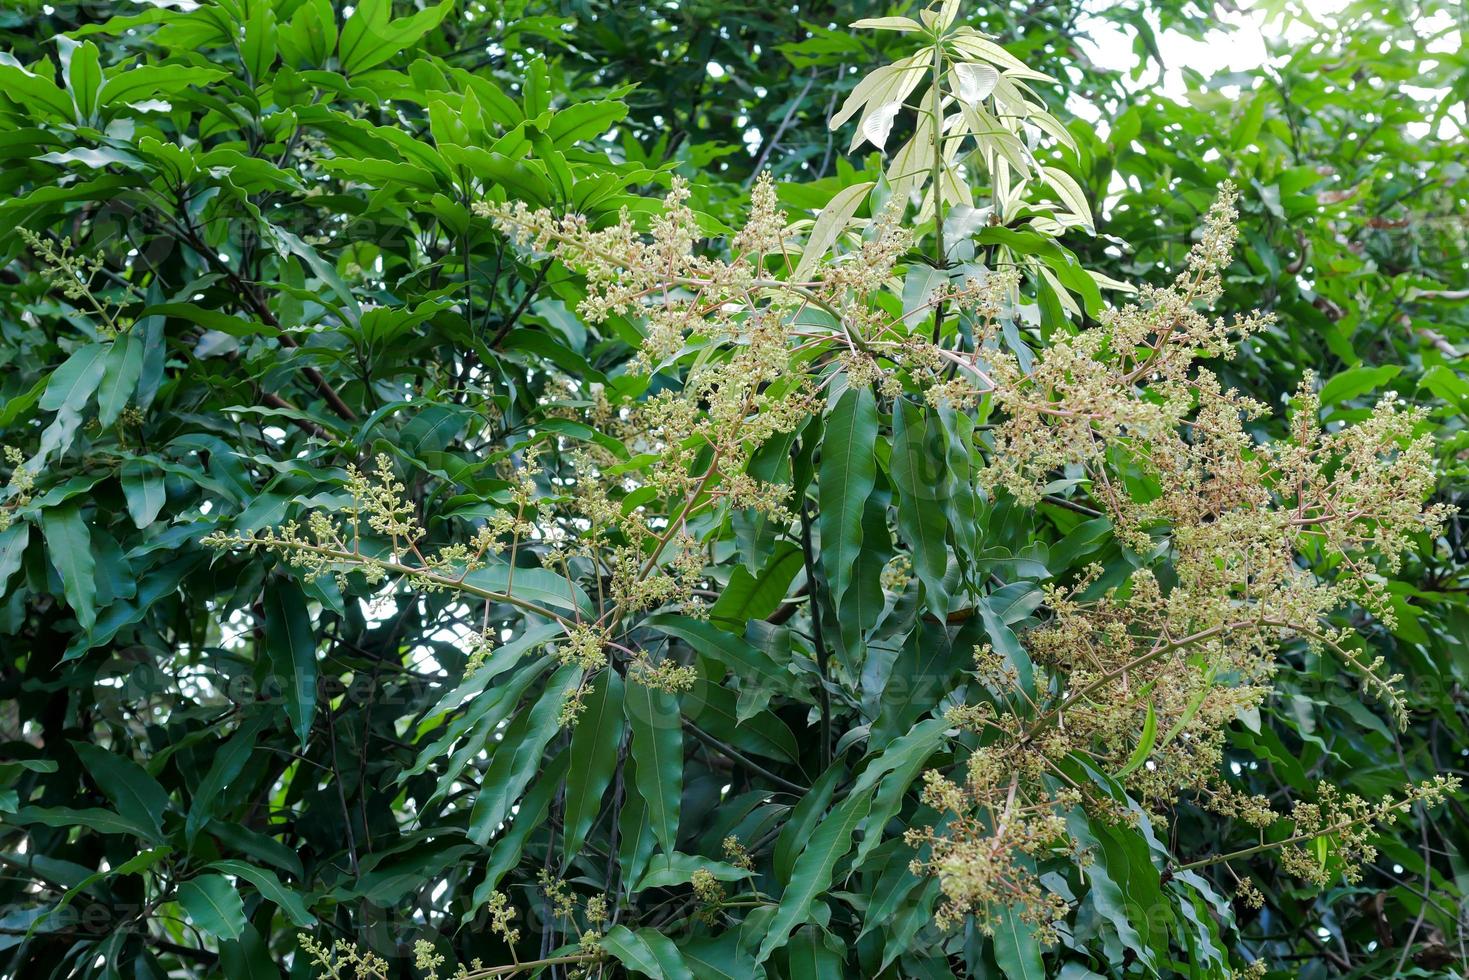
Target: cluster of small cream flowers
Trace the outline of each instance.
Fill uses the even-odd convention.
[[[104,271],[104,261],[99,255],[89,258],[72,253],[72,239],[68,236],[55,242],[23,227],[16,227],[17,233],[42,263],[41,274],[44,280],[69,300],[86,303],[90,308],[87,312],[96,316],[98,333],[105,338],[114,337],[123,330],[122,313],[125,302],[98,296],[93,287],[95,280]],[[133,287],[123,282],[123,300],[136,299],[137,293]]]
[[[550,903],[552,916],[565,922],[573,930],[579,929],[578,944],[584,959],[580,970],[572,970],[571,976],[590,976],[592,964],[602,956],[601,941],[606,929],[609,916],[607,899],[601,895],[592,896],[582,902],[566,883],[543,868],[538,874],[538,882],[543,893]],[[578,915],[585,921],[585,927],[577,926]]]
[[[941,928],[951,928],[972,914],[982,931],[992,932],[995,914],[1012,906],[1032,926],[1041,942],[1055,941],[1055,925],[1070,909],[1064,900],[1047,890],[1027,867],[1033,860],[1064,853],[1065,822],[1052,798],[1031,799],[1028,791],[1021,789],[1021,774],[981,751],[975,754],[963,785],[952,782],[933,770],[924,774],[923,804],[952,817],[941,832],[922,827],[907,830],[905,840],[916,850],[927,849],[929,857],[912,861],[913,874],[932,874],[939,880],[944,899],[935,916]]]
[[[1325,887],[1339,876],[1352,884],[1361,880],[1361,867],[1374,861],[1378,852],[1372,842],[1377,828],[1393,824],[1412,805],[1434,806],[1441,804],[1459,785],[1458,778],[1439,776],[1410,787],[1403,797],[1386,796],[1374,803],[1355,795],[1343,795],[1339,789],[1326,782],[1319,783],[1315,802],[1296,801],[1289,815],[1293,828],[1289,843],[1280,850],[1281,865],[1290,873],[1319,887]]]
[[[508,947],[514,948],[520,939],[520,930],[512,925],[516,912],[503,892],[496,890],[491,892],[486,905],[489,916],[490,931],[500,937]]]
[[[11,496],[0,505],[0,532],[8,529],[12,524],[14,511],[26,507],[31,501],[35,483],[35,473],[25,466],[25,456],[18,448],[6,445],[3,449],[4,460],[12,469],[7,488]]]
[[[298,938],[300,946],[309,955],[312,965],[318,969],[323,980],[388,980],[388,963],[372,952],[362,950],[346,940],[338,940],[331,946],[317,942],[311,935],[302,933]]]
[[[550,904],[553,916],[565,920],[574,927],[578,914],[587,923],[578,936],[578,953],[564,954],[554,961],[567,971],[566,976],[579,979],[592,976],[604,958],[601,942],[609,920],[607,899],[599,894],[581,903],[565,884],[543,870],[537,879]],[[387,980],[389,967],[382,958],[345,940],[339,940],[329,947],[307,934],[300,934],[299,943],[322,980]],[[512,924],[517,913],[503,892],[494,890],[486,900],[490,931],[513,950],[521,941],[521,931]],[[487,980],[492,977],[511,975],[543,965],[542,961],[498,967],[487,967],[480,958],[474,958],[468,964],[456,964],[446,980]],[[449,960],[430,939],[418,938],[413,945],[413,965],[422,980],[441,980],[441,972]]]
[[[1363,657],[1354,633],[1325,624],[1327,613],[1356,601],[1390,622],[1378,568],[1392,567],[1418,534],[1433,534],[1449,512],[1423,503],[1436,485],[1430,438],[1419,433],[1425,416],[1389,395],[1363,421],[1328,431],[1321,425],[1313,378],[1307,376],[1293,400],[1289,439],[1259,445],[1244,426],[1267,413],[1265,406],[1225,389],[1197,359],[1229,355],[1234,337],[1263,328],[1265,317],[1210,318],[1196,308],[1215,302],[1235,238],[1235,191],[1227,186],[1211,210],[1182,275],[1167,289],[1141,289],[1138,302],[1102,317],[1099,326],[1053,342],[1023,371],[1014,359],[990,352],[974,386],[992,397],[997,415],[985,477],[1032,504],[1059,473],[1085,473],[1095,499],[1141,566],[1122,584],[1097,594],[1098,566],[1068,586],[1046,585],[1047,620],[1025,638],[1038,675],[1035,689],[1061,692],[1037,702],[1024,692],[1014,665],[987,646],[976,651],[976,677],[992,696],[949,711],[950,722],[988,736],[959,782],[932,773],[925,801],[951,816],[941,833],[914,832],[933,854],[925,864],[942,882],[948,919],[973,912],[983,921],[993,902],[1020,903],[1039,916],[1054,905],[1025,868],[1066,838],[1053,816],[1080,801],[1091,812],[1127,819],[1103,793],[1047,790],[1072,782],[1057,766],[1075,751],[1119,778],[1158,820],[1184,795],[1219,813],[1264,828],[1282,818],[1264,799],[1242,795],[1225,781],[1223,755],[1228,726],[1269,696],[1281,644],[1292,641],[1337,658],[1405,726],[1407,709],[1380,657]],[[1370,856],[1371,830],[1405,808],[1404,801],[1339,800],[1325,787],[1315,804],[1298,803],[1291,817],[1306,839],[1332,838],[1332,874],[1348,874]],[[1283,851],[1286,868],[1320,884],[1327,873],[1316,844]],[[1449,787],[1439,782],[1413,790],[1408,798],[1430,802]],[[1334,556],[1325,565],[1302,560],[1313,553]]]
[[[655,366],[681,351],[687,334],[696,329],[709,330],[724,322],[720,312],[725,303],[753,289],[760,273],[756,263],[762,250],[778,245],[779,232],[771,230],[780,213],[774,209],[774,192],[760,187],[752,229],[745,242],[756,249],[740,261],[724,262],[698,254],[694,246],[701,237],[696,216],[687,203],[690,194],[683,178],[674,177],[662,209],[654,215],[649,236],[640,235],[626,211],[615,224],[595,230],[582,215],[558,216],[547,210],[530,210],[522,201],[514,204],[477,203],[474,210],[523,245],[554,256],[584,272],[587,293],[577,310],[590,324],[639,313],[647,319],[643,356],[646,366]]]
[[[746,871],[754,871],[754,861],[741,840],[737,836],[731,835],[724,838],[722,845],[723,853],[727,862]]]
[[[403,576],[415,589],[455,588],[496,549],[533,541],[545,569],[597,586],[598,610],[561,621],[565,630],[552,655],[591,676],[614,660],[640,683],[675,692],[694,682],[694,668],[638,649],[632,631],[643,614],[672,606],[696,616],[709,586],[704,529],[740,509],[789,525],[785,488],[750,475],[756,452],[820,412],[822,389],[838,375],[887,399],[916,395],[939,407],[965,409],[986,401],[993,423],[979,436],[983,483],[1008,490],[1022,505],[1037,503],[1057,476],[1079,477],[1139,566],[1124,583],[1099,591],[1102,568],[1046,589],[1046,621],[1026,638],[1038,681],[1027,693],[1015,662],[988,645],[976,649],[974,677],[990,696],[950,709],[948,721],[986,735],[959,775],[927,774],[922,802],[949,817],[940,829],[914,828],[907,840],[928,852],[914,867],[938,876],[944,896],[941,923],[1017,905],[1044,937],[1067,908],[1029,869],[1040,859],[1070,855],[1063,815],[1078,807],[1112,822],[1134,819],[1110,795],[1078,789],[1061,766],[1078,751],[1119,779],[1157,818],[1182,797],[1262,828],[1281,818],[1266,801],[1233,790],[1222,774],[1226,728],[1268,696],[1282,643],[1337,656],[1403,722],[1405,708],[1380,660],[1359,655],[1354,636],[1324,624],[1326,615],[1352,601],[1387,616],[1376,570],[1442,521],[1447,511],[1423,505],[1435,478],[1421,413],[1386,397],[1364,422],[1325,430],[1310,377],[1293,399],[1290,439],[1261,445],[1248,428],[1268,407],[1227,388],[1199,359],[1229,356],[1237,339],[1265,328],[1268,317],[1210,315],[1236,236],[1235,190],[1224,187],[1178,277],[1021,362],[999,342],[1000,323],[1015,311],[1020,278],[1008,267],[935,289],[926,309],[893,314],[895,271],[912,242],[895,207],[869,221],[860,245],[815,265],[810,277],[793,282],[792,241],[772,183],[763,177],[754,189],[750,218],[723,258],[698,253],[698,225],[679,180],[644,234],[627,215],[606,228],[514,204],[480,207],[504,232],[586,274],[586,318],[629,317],[644,331],[637,370],[665,371],[674,382],[650,397],[614,403],[601,391],[593,403],[600,430],[625,449],[560,447],[544,478],[562,492],[552,499],[536,481],[534,451],[514,479],[510,507],[484,523],[469,543],[422,554],[423,530],[387,462],[372,481],[352,472],[346,525],[322,515],[257,536],[224,536],[214,543],[279,549],[310,575],[350,568]],[[931,339],[925,316],[940,308],[966,314],[972,345],[950,349]],[[1397,811],[1324,799],[1321,805],[1363,828]],[[1359,860],[1367,845],[1331,823],[1343,867]],[[897,592],[909,585],[908,559],[884,570],[883,586]],[[389,543],[386,555],[360,547],[360,523]],[[1319,548],[1341,558],[1324,573],[1301,558]],[[695,890],[712,907],[723,886],[702,875]],[[575,721],[580,691],[567,700],[562,722]],[[1298,807],[1298,827],[1329,826]],[[567,387],[557,404],[586,402],[585,394]]]

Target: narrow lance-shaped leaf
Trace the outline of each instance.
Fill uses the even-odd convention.
[[[124,461],[120,475],[122,488],[127,511],[136,528],[143,529],[154,521],[166,501],[164,474],[147,460],[134,458]]]
[[[495,747],[470,816],[469,838],[479,844],[486,844],[511,814],[514,805],[542,765],[547,744],[560,729],[561,712],[568,695],[580,680],[581,668],[569,664],[563,666],[551,677],[534,705],[520,714],[506,730],[503,740]]]
[[[583,699],[583,709],[576,723],[570,746],[570,760],[566,784],[563,847],[564,860],[569,861],[580,848],[591,825],[600,811],[603,796],[613,777],[624,727],[624,682],[615,670],[608,669],[600,673]]]
[[[837,862],[851,850],[854,832],[871,807],[871,792],[852,795],[837,806],[819,825],[796,861],[789,884],[782,895],[774,917],[757,955],[757,960],[762,963],[777,949],[784,945],[793,929],[809,919],[813,901],[831,886]]]
[[[842,189],[824,207],[813,224],[799,262],[791,277],[798,281],[806,279],[838,239],[875,184],[869,181],[855,184]]]
[[[778,880],[788,883],[797,858],[830,803],[837,783],[846,772],[845,766],[839,763],[834,765],[818,778],[809,791],[800,799],[792,810],[776,843],[773,855],[773,866]]]
[[[41,525],[46,542],[48,555],[60,578],[67,601],[83,630],[90,633],[96,621],[95,596],[95,564],[89,532],[76,502],[68,502],[60,506],[44,510],[41,515]]]
[[[98,417],[103,428],[113,425],[135,391],[143,369],[144,344],[140,336],[133,331],[119,337],[111,346],[105,359],[103,375],[98,391]]]
[[[53,372],[39,401],[39,406],[43,411],[66,412],[78,416],[96,391],[104,373],[107,348],[99,344],[91,344],[78,349],[59,367]]]
[[[693,975],[672,940],[654,929],[644,928],[635,932],[622,925],[615,925],[600,940],[601,947],[634,975],[646,976],[655,980],[692,980]]]
[[[1128,761],[1116,775],[1120,779],[1140,769],[1146,762],[1153,748],[1157,731],[1157,723],[1155,703],[1150,701],[1148,707],[1139,741]]]
[[[1040,947],[1034,936],[1032,927],[1022,919],[1022,909],[1012,905],[1006,905],[994,917],[993,945],[996,961],[1007,980],[1044,980],[1045,975]]]
[[[942,428],[927,426],[923,412],[903,398],[894,407],[894,435],[890,469],[893,484],[898,494],[898,525],[911,550],[914,569],[923,585],[926,603],[933,614],[942,619],[947,615],[949,602],[945,580],[948,566],[946,501],[944,497],[948,472]]]
[[[502,877],[518,864],[528,843],[536,832],[545,827],[545,819],[553,799],[562,787],[570,752],[562,751],[538,773],[538,777],[517,805],[512,825],[493,845],[484,873],[484,878],[476,888],[471,901],[460,921],[470,923],[498,887]]]
[[[133,760],[88,743],[73,741],[72,746],[91,776],[116,807],[119,813],[138,824],[158,830],[169,803],[168,793],[143,767]]]
[[[877,466],[874,449],[877,431],[877,413],[874,395],[869,388],[853,389],[844,392],[828,420],[821,448],[818,527],[820,531],[822,563],[829,585],[833,605],[838,608],[851,580],[862,546],[862,517],[867,498],[874,486]]]
[[[845,976],[842,954],[839,947],[834,949],[828,942],[828,938],[819,927],[807,925],[799,929],[792,938],[786,949],[786,958],[791,980],[842,980]]]
[[[299,741],[304,745],[308,739],[316,706],[317,673],[315,636],[304,598],[294,583],[274,582],[266,587],[263,600],[265,615],[265,644],[277,682],[281,685],[284,708]]]
[[[310,913],[300,894],[284,885],[275,873],[242,861],[232,860],[221,860],[210,865],[210,869],[233,875],[250,882],[267,899],[279,907],[290,919],[294,925],[305,928],[315,925],[316,920]]]
[[[683,779],[682,715],[677,696],[633,681],[626,686],[625,711],[631,727],[631,753],[637,764],[635,770],[636,788],[647,809],[647,819],[656,840],[666,854],[672,854],[675,849]]]
[[[216,799],[240,774],[254,751],[260,723],[258,715],[257,720],[243,726],[232,735],[214,757],[204,778],[193,790],[185,827],[186,839],[191,843],[198,832],[211,817]]]
[[[179,888],[177,898],[192,923],[204,933],[212,938],[229,940],[238,939],[246,923],[242,900],[235,888],[225,877],[217,874],[206,874],[186,881]]]

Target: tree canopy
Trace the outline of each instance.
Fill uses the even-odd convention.
[[[18,1],[0,12],[0,743],[0,973],[21,977],[1009,977],[1458,975],[1466,968],[1462,925],[1469,557],[1463,522],[1469,421],[1465,14],[1460,3],[1269,4],[1270,58],[1252,71],[1205,74],[1172,57],[1178,37],[1228,44],[1233,8],[1188,2],[922,5],[279,0]],[[1132,72],[1094,63],[1100,35],[1133,39]]]

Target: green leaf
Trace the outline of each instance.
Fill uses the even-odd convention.
[[[120,481],[128,513],[137,529],[142,529],[153,523],[166,501],[164,474],[147,458],[131,458],[124,461],[120,474]]]
[[[252,79],[260,80],[265,78],[276,58],[277,46],[277,30],[274,8],[265,4],[256,4],[249,7],[250,12],[245,27],[243,43],[239,45],[242,62]]]
[[[186,881],[178,888],[177,899],[193,924],[205,934],[215,939],[232,940],[240,938],[246,922],[242,900],[232,884],[223,875],[207,874]]]
[[[1399,365],[1382,365],[1351,368],[1334,376],[1323,385],[1320,394],[1320,401],[1323,408],[1351,400],[1376,389],[1398,375],[1402,369]]]
[[[560,729],[561,710],[569,693],[580,682],[581,670],[574,665],[563,665],[550,679],[533,707],[521,713],[506,730],[503,738],[495,747],[470,814],[468,837],[477,844],[486,844],[511,815],[513,806],[542,765],[546,746]]]
[[[496,678],[522,661],[527,654],[535,652],[562,633],[562,626],[558,623],[532,625],[515,638],[495,648],[489,659],[451,691],[443,696],[425,716],[420,732],[426,731],[447,713],[465,704],[483,692]],[[424,769],[416,765],[409,772],[420,772]]]
[[[1159,888],[1159,873],[1148,860],[1146,846],[1135,831],[1120,828],[1114,829],[1098,821],[1091,821],[1078,808],[1067,815],[1068,830],[1079,846],[1090,850],[1093,860],[1089,867],[1089,897],[1102,917],[1112,925],[1123,945],[1132,950],[1143,964],[1151,968],[1161,955],[1166,955],[1167,939],[1166,924],[1150,910],[1168,908]]]
[[[993,942],[996,961],[1004,975],[1010,980],[1044,980],[1045,976],[1040,947],[1033,934],[1032,926],[1022,920],[1020,911],[1015,905],[1004,905],[992,918],[994,925]]]
[[[830,937],[820,928],[808,925],[800,928],[791,939],[786,949],[786,959],[791,980],[842,980],[846,977],[841,949],[832,947]]]
[[[942,498],[948,471],[946,456],[947,440],[941,427],[929,425],[925,414],[905,399],[898,399],[894,409],[894,432],[890,469],[893,485],[898,494],[898,527],[910,546],[914,569],[924,587],[926,604],[933,614],[941,619],[947,617],[949,600],[945,578],[948,568],[948,550],[946,544],[948,521]]]
[[[600,946],[631,972],[658,980],[692,980],[692,973],[671,939],[656,930],[645,928],[633,932],[623,925],[615,925],[599,941]]]
[[[754,962],[751,950],[741,940],[741,930],[730,929],[715,937],[696,935],[681,939],[680,950],[697,980],[749,980],[766,976]],[[762,909],[752,913],[752,919],[766,911]]]
[[[238,860],[221,860],[208,865],[211,870],[235,876],[250,882],[267,899],[279,907],[295,925],[306,929],[316,924],[300,894],[286,887],[273,872]]]
[[[630,754],[625,757],[623,765],[623,783],[627,787],[621,812],[618,816],[618,859],[622,874],[622,889],[625,895],[632,896],[634,883],[640,879],[648,865],[655,845],[651,824],[648,818],[648,808],[641,794],[635,791],[638,784],[638,766],[636,756]]]
[[[112,425],[132,397],[142,372],[144,347],[141,337],[130,332],[116,339],[109,349],[105,361],[103,374],[97,396],[99,421],[104,428]]]
[[[736,565],[731,573],[729,582],[709,611],[710,619],[731,633],[742,634],[747,622],[752,619],[765,619],[778,608],[788,592],[790,585],[803,566],[803,553],[799,547],[789,541],[778,541],[758,576],[751,575],[744,565]]]
[[[1157,742],[1157,748],[1161,750],[1173,741],[1193,719],[1197,714],[1211,689],[1221,661],[1215,661],[1210,664],[1205,673],[1203,681],[1199,689],[1191,698],[1185,709],[1174,723]]]
[[[267,584],[263,598],[265,617],[265,645],[276,681],[281,687],[284,709],[300,744],[304,746],[308,740],[316,707],[317,685],[316,640],[307,607],[299,588],[292,582],[276,580]]]
[[[553,799],[561,790],[570,752],[562,751],[539,773],[538,777],[517,806],[513,823],[494,845],[485,868],[485,877],[476,888],[469,906],[460,920],[466,924],[474,920],[479,909],[483,907],[504,876],[520,862],[526,846],[534,834],[544,829],[546,817]]]
[[[438,25],[454,6],[454,0],[447,0],[406,17],[390,20],[391,0],[363,0],[341,29],[338,52],[339,62],[344,73],[351,74],[368,69],[415,45],[417,41]]]
[[[931,301],[936,291],[949,283],[948,271],[928,265],[918,264],[910,268],[905,278],[902,298],[904,323],[911,331],[935,312]]]
[[[1139,741],[1128,761],[1116,775],[1118,779],[1124,778],[1142,767],[1150,756],[1156,739],[1157,729],[1157,721],[1154,701],[1150,700]]]
[[[477,588],[497,593],[511,593],[514,597],[551,610],[574,614],[578,613],[595,618],[590,598],[580,586],[568,583],[560,573],[541,567],[517,567],[512,571],[508,565],[494,564],[470,572],[465,578],[466,583]]]
[[[43,110],[70,121],[73,117],[74,107],[67,94],[50,79],[25,68],[10,55],[0,53],[0,82],[5,92],[39,116]],[[49,60],[41,62],[49,67]]]
[[[809,920],[812,906],[817,897],[831,886],[837,862],[851,850],[855,828],[867,816],[871,803],[871,793],[852,794],[834,809],[819,825],[797,857],[790,881],[782,895],[774,917],[757,955],[757,961],[763,963],[777,949],[784,945],[793,929]]]
[[[279,31],[277,40],[283,55],[289,62],[298,67],[305,65],[323,66],[335,47],[337,40],[337,29],[334,10],[329,0],[311,0],[299,7],[293,16],[289,26]]]
[[[625,710],[631,729],[630,755],[636,760],[635,786],[647,809],[647,820],[666,857],[674,853],[679,821],[679,807],[683,785],[682,717],[677,697],[670,693],[647,687],[634,680],[627,683]]]
[[[1450,405],[1456,407],[1461,413],[1469,412],[1469,380],[1445,365],[1436,365],[1423,373],[1418,385]]]
[[[101,105],[108,106],[135,101],[166,98],[196,87],[206,86],[226,76],[228,72],[219,68],[173,64],[161,65],[129,64],[104,82],[100,95]]]
[[[772,859],[776,879],[784,884],[790,883],[796,860],[830,804],[837,783],[846,771],[842,764],[834,764],[812,785],[809,792],[803,796],[792,810],[777,840]]]
[[[0,594],[6,593],[9,580],[21,566],[30,535],[30,525],[24,521],[16,521],[0,533]]]
[[[255,749],[256,739],[262,721],[257,720],[240,727],[216,753],[204,778],[192,789],[190,805],[185,824],[185,838],[191,845],[198,832],[212,816],[216,798],[240,775]]]
[[[221,942],[219,948],[220,966],[224,975],[232,980],[280,980],[281,975],[264,940],[254,926],[247,922],[239,940]]]
[[[105,367],[105,357],[109,348],[100,344],[90,344],[77,349],[60,367],[53,372],[39,401],[39,407],[44,411],[64,412],[78,416],[85,408],[101,381]]]
[[[879,622],[887,605],[887,598],[882,586],[882,573],[892,556],[891,538],[888,527],[889,495],[886,490],[872,492],[865,503],[862,520],[862,546],[857,563],[852,570],[852,580],[838,608],[838,631],[841,641],[839,652],[845,664],[854,674],[865,658],[865,642],[869,633]]]
[[[862,548],[862,519],[866,501],[875,484],[876,470],[875,444],[877,429],[877,413],[875,399],[870,389],[848,389],[841,397],[827,422],[821,446],[820,475],[818,489],[821,557],[833,605],[838,608],[849,585]]]
[[[169,806],[168,793],[145,769],[133,760],[85,742],[71,741],[71,745],[93,779],[115,806],[120,814],[138,825],[150,828],[157,834],[161,833],[161,818]]]
[[[773,692],[786,692],[792,690],[795,679],[791,673],[782,667],[768,654],[745,641],[709,623],[670,613],[661,613],[647,618],[642,625],[679,638],[690,644],[699,653],[721,663],[738,677]]]
[[[854,866],[860,866],[882,839],[884,827],[900,810],[908,792],[918,781],[919,774],[932,754],[941,747],[947,722],[941,717],[918,722],[910,731],[888,743],[878,755],[865,767],[852,788],[852,793],[866,793],[876,787],[875,800],[863,825],[863,838],[854,857]]]
[[[868,181],[850,185],[837,192],[817,216],[810,230],[798,264],[792,275],[794,281],[806,280],[838,239],[849,223],[852,217],[864,202],[875,183]]]
[[[690,883],[696,871],[702,871],[721,881],[735,881],[751,877],[750,872],[731,864],[696,855],[676,852],[659,858],[638,881],[633,891],[640,891],[652,888],[670,887]]]
[[[103,80],[99,48],[90,40],[75,46],[68,38],[62,49],[65,81],[77,111],[77,121],[84,124],[91,122],[96,112]],[[66,52],[69,45],[71,49],[68,57]]]
[[[278,336],[280,331],[260,321],[248,319],[192,303],[182,303],[155,304],[144,310],[140,316],[159,316],[182,319],[196,324],[210,330],[240,338],[246,338],[258,335]]]
[[[594,139],[627,117],[627,106],[620,102],[605,100],[580,101],[557,110],[552,114],[547,132],[552,141],[559,147],[565,149],[578,142]]]
[[[742,718],[739,694],[715,682],[707,682],[697,689],[697,694],[684,698],[684,709],[688,721],[721,740],[729,743],[742,751],[792,764],[797,763],[800,753],[795,734],[779,716],[768,710],[748,712]]]
[[[84,632],[90,633],[96,621],[95,596],[95,565],[90,535],[77,503],[68,502],[56,507],[49,508],[41,512],[41,525],[51,563],[60,577],[67,602]]]
[[[43,922],[66,909],[78,895],[94,887],[97,883],[106,879],[124,875],[140,874],[171,855],[173,848],[165,844],[142,852],[133,856],[109,871],[100,871],[79,877],[68,889],[56,905],[46,910],[32,921],[25,934],[27,938],[38,929]]]
[[[22,807],[6,819],[18,825],[41,824],[45,826],[62,828],[79,827],[104,834],[122,834],[134,836],[146,841],[158,840],[159,830],[148,823],[135,820],[112,811],[93,807],[76,809],[65,807],[44,808],[40,807]]]
[[[624,729],[624,686],[621,676],[614,669],[606,669],[597,676],[583,699],[583,710],[578,718],[569,749],[570,759],[566,785],[563,848],[564,860],[569,863],[580,849],[593,822],[601,810],[603,796],[614,775]]]

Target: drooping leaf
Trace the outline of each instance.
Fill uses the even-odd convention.
[[[1033,934],[1032,927],[1021,918],[1021,912],[1015,905],[1005,905],[995,916],[993,941],[996,960],[1007,980],[1042,980],[1045,976],[1040,947]]]
[[[682,715],[677,697],[630,679],[626,689],[625,710],[631,731],[630,753],[636,761],[635,786],[646,807],[647,819],[654,837],[666,856],[674,853],[679,823],[679,804],[682,793],[684,760],[683,755]]]
[[[168,792],[144,768],[131,759],[111,752],[89,743],[73,741],[71,745],[93,779],[116,807],[119,813],[136,824],[150,828],[156,833],[161,833],[163,815],[169,808]]]
[[[871,807],[871,793],[854,794],[838,805],[818,825],[796,859],[790,881],[782,894],[768,932],[760,945],[756,960],[763,963],[776,950],[786,943],[792,930],[808,918],[813,901],[831,886],[837,862],[851,850],[855,830]]]
[[[616,925],[605,933],[599,944],[633,974],[649,977],[653,980],[692,980],[692,974],[672,940],[656,930],[645,928],[633,931],[622,925]]]
[[[243,903],[237,891],[224,876],[217,874],[204,874],[184,882],[178,889],[178,901],[188,916],[191,923],[206,935],[216,939],[231,940],[240,938],[246,924]]]
[[[616,670],[605,670],[596,677],[583,700],[583,708],[571,740],[567,780],[563,840],[563,858],[568,861],[579,851],[591,825],[601,810],[603,796],[614,775],[624,730],[624,684]]]
[[[580,681],[581,669],[569,664],[561,667],[550,679],[532,707],[520,713],[506,730],[503,739],[496,745],[469,818],[469,838],[479,844],[486,844],[509,817],[514,806],[542,763],[546,746],[559,729],[560,716],[566,698]]]
[[[818,525],[820,529],[822,566],[829,584],[833,604],[839,608],[862,548],[862,514],[876,477],[875,445],[877,430],[877,414],[874,396],[869,389],[849,389],[842,395],[828,420],[821,446]]]
[[[890,467],[894,488],[897,492],[899,527],[909,544],[914,569],[924,586],[928,608],[936,617],[947,617],[949,601],[945,579],[948,568],[948,551],[946,545],[947,521],[943,498],[948,469],[943,442],[937,440],[921,412],[905,400],[899,400],[894,409],[894,434]]]
[[[281,883],[280,879],[271,871],[238,860],[223,860],[214,862],[210,865],[211,869],[249,881],[264,896],[285,912],[293,924],[299,927],[311,927],[316,923],[300,894]]]
[[[318,676],[315,637],[304,598],[293,583],[276,581],[267,585],[263,598],[266,647],[285,711],[299,742],[303,745],[308,741],[316,709]]]
[[[110,346],[105,357],[103,374],[97,394],[99,423],[104,427],[112,425],[134,394],[143,369],[144,344],[136,333],[130,332],[121,336]]]
[[[83,631],[90,632],[96,621],[95,594],[95,565],[90,534],[77,503],[68,502],[60,506],[46,509],[41,513],[41,525],[51,563],[60,577],[67,601]]]

